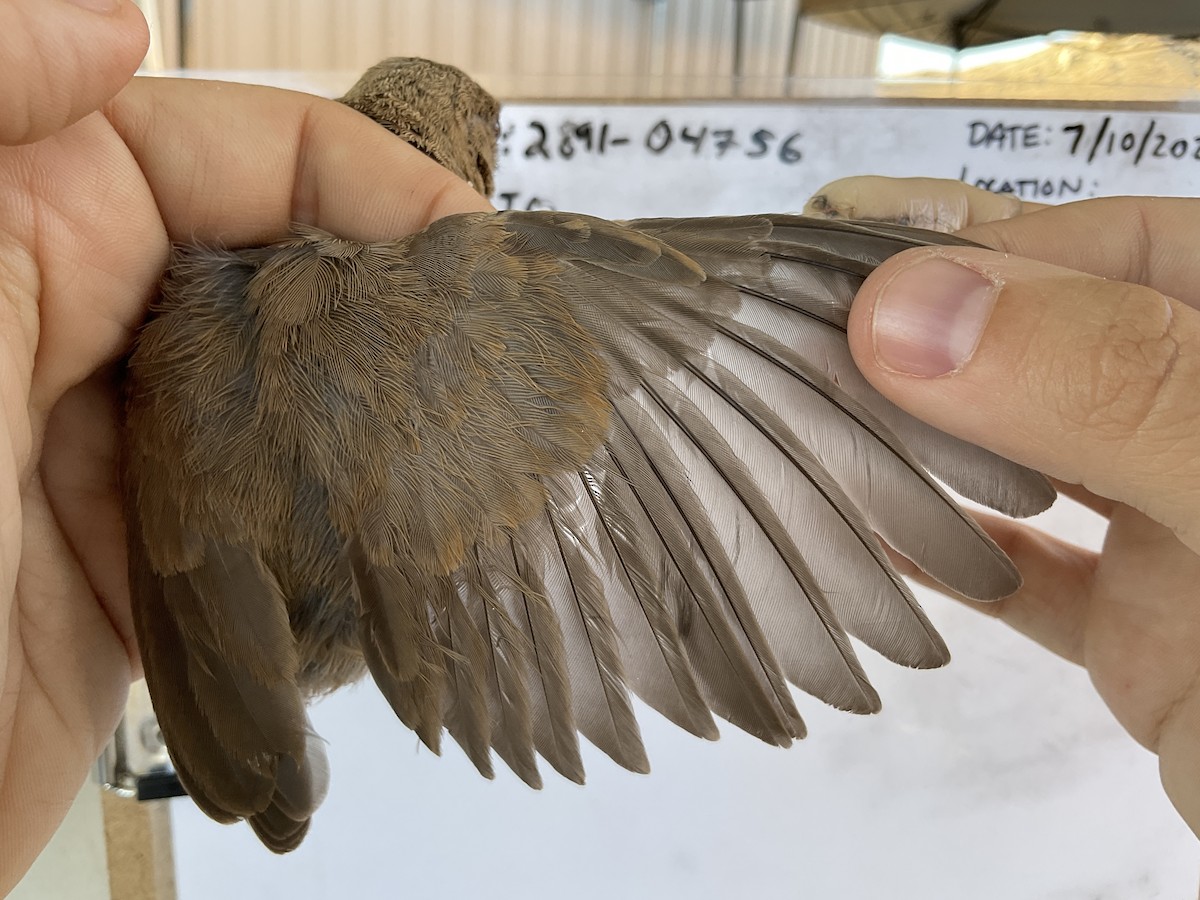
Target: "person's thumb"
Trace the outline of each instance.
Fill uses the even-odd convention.
[[[36,141],[63,128],[100,107],[127,83],[146,53],[148,35],[145,20],[131,0],[0,0],[0,127],[0,144],[14,145]]]
[[[885,262],[862,286],[852,310],[848,331],[855,360],[868,379],[894,402],[930,424],[1053,476],[1135,507],[1174,530],[1189,547],[1200,552],[1200,338],[1200,312],[1144,286],[1109,280],[981,248],[942,247],[908,251]]]

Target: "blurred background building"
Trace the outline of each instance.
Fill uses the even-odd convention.
[[[530,0],[141,0],[156,34],[148,66],[160,70],[304,72],[337,93],[371,63],[391,54],[424,56],[459,65],[504,99],[690,99],[858,96],[1047,99],[1169,100],[1200,97],[1200,5],[1150,0],[1136,4],[1120,0],[1041,2],[1029,0]]]

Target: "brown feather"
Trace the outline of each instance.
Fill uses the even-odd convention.
[[[493,771],[490,753],[492,742],[489,696],[491,688],[486,640],[464,607],[459,588],[451,578],[439,579],[439,589],[436,596],[439,639],[444,649],[452,685],[446,693],[446,703],[443,717],[447,731],[454,737],[483,776],[493,778]]]
[[[401,721],[415,732],[434,753],[440,752],[440,739],[443,723],[443,698],[447,688],[446,658],[443,649],[434,638],[427,606],[435,580],[390,567],[373,565],[354,540],[349,545],[350,560],[360,604],[359,623],[360,646],[375,682]]]
[[[489,550],[485,563],[495,591],[510,618],[517,623],[530,647],[528,685],[532,706],[532,727],[535,746],[542,757],[564,777],[579,784],[584,783],[584,772],[579,751],[565,651],[560,627],[535,568],[529,565],[512,542]]]
[[[461,571],[464,582],[464,597],[486,647],[486,672],[491,684],[485,694],[490,707],[492,747],[517,775],[531,787],[540,789],[542,782],[536,763],[528,681],[531,676],[533,646],[505,610],[489,577],[485,574],[478,550],[468,558]]]
[[[680,631],[681,619],[674,608],[679,600],[663,580],[657,578],[645,552],[634,550],[639,545],[629,513],[621,508],[605,485],[621,483],[617,471],[606,471],[599,457],[579,476],[579,490],[589,503],[593,515],[597,572],[605,581],[604,593],[610,605],[616,630],[621,639],[629,686],[648,704],[681,727],[698,736],[714,741],[718,734],[707,703],[701,695]],[[643,551],[654,544],[641,544]]]
[[[641,404],[626,403],[620,412],[620,422],[609,448],[620,476],[607,482],[621,510],[648,519],[640,537],[648,548],[660,542],[666,554],[660,560],[659,581],[668,580],[669,597],[684,589],[684,601],[676,604],[680,627],[694,667],[703,680],[714,711],[767,742],[785,746],[805,731],[785,684],[781,669],[751,610],[748,597],[722,542],[663,434]],[[678,587],[671,575],[679,576]]]

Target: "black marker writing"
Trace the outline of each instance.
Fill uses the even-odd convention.
[[[1200,161],[1200,135],[1190,136],[1168,133],[1153,116],[1131,127],[1115,121],[1113,116],[1105,115],[1098,125],[1081,122],[1064,125],[1061,131],[1070,138],[1068,152],[1072,157],[1081,158],[1091,165],[1098,158],[1123,158],[1134,168],[1149,160]]]
[[[1010,176],[981,176],[970,172],[965,164],[960,170],[959,181],[996,193],[1011,194],[1023,199],[1040,200],[1054,200],[1094,195],[1097,186],[1094,181],[1087,187],[1089,193],[1085,193],[1085,180],[1083,176],[1069,177],[1048,177],[1032,175]]]

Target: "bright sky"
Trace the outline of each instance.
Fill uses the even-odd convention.
[[[952,72],[957,55],[957,68],[961,70],[992,63],[1012,61],[1038,52],[1055,42],[1070,39],[1074,33],[1060,31],[1048,36],[1036,36],[957,52],[948,47],[893,35],[885,35],[880,42],[878,73],[881,78],[896,78],[918,72]]]

